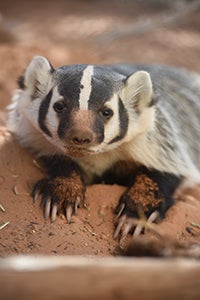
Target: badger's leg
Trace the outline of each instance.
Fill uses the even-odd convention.
[[[146,169],[141,169],[135,176],[133,184],[131,185],[121,197],[115,211],[117,215],[116,228],[114,235],[114,239],[120,237],[121,241],[126,237],[129,232],[133,231],[133,235],[136,236],[140,234],[144,228],[144,220],[146,220],[146,223],[152,223],[158,218],[162,219],[165,215],[165,213],[169,207],[173,204],[173,195],[180,182],[180,178],[172,174],[167,173],[163,173],[156,171],[150,171]],[[138,222],[136,221],[143,218],[143,222]]]
[[[47,219],[50,217],[51,221],[55,221],[57,214],[64,210],[68,223],[70,223],[72,214],[77,212],[77,207],[82,207],[84,203],[85,191],[85,186],[82,180],[80,171],[76,164],[70,160],[67,160],[61,156],[52,156],[50,157],[43,157],[41,161],[47,171],[48,177],[42,179],[37,182],[36,183],[33,189],[32,194],[34,202],[41,196],[41,205],[43,209],[44,213],[44,218]]]

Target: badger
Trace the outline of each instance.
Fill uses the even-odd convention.
[[[113,65],[88,65],[84,64],[66,65],[55,69],[45,57],[35,56],[27,67],[24,73],[18,80],[19,89],[15,92],[9,111],[7,126],[22,146],[30,149],[42,161],[47,173],[46,177],[40,180],[34,185],[32,193],[35,202],[40,196],[45,218],[55,222],[57,214],[64,210],[67,221],[70,223],[72,215],[77,213],[78,207],[83,207],[84,203],[86,185],[98,182],[125,184],[127,188],[120,198],[115,211],[117,221],[115,226],[114,237],[125,236],[132,231],[140,235],[142,229],[140,224],[136,226],[132,220],[140,218],[142,213],[146,218],[147,222],[153,222],[159,218],[163,218],[167,210],[174,202],[174,193],[186,186],[191,186],[200,183],[200,75],[183,69],[162,65],[123,64]]]

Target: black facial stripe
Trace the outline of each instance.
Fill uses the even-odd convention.
[[[125,135],[127,131],[128,127],[128,115],[123,103],[121,99],[119,97],[118,101],[118,105],[119,109],[118,110],[120,126],[120,134],[118,135],[109,142],[109,144],[115,143],[116,142],[122,139]]]
[[[67,107],[70,109],[79,107],[79,99],[82,86],[81,85],[81,80],[83,75],[84,69],[88,66],[86,65],[77,65],[75,66],[66,66],[62,67],[58,70],[60,74],[59,75],[59,81],[58,90],[59,94],[63,96],[63,97],[67,103]]]
[[[107,86],[102,82],[101,81],[98,85],[97,82],[97,78],[96,80],[93,76],[92,81],[92,89],[88,103],[89,104],[89,108],[95,108],[99,106],[100,105],[102,106],[107,100],[111,98],[113,94],[113,90],[112,86]]]
[[[51,137],[52,137],[52,135],[50,131],[48,129],[45,123],[46,119],[46,115],[47,115],[50,103],[50,102],[52,95],[52,89],[43,100],[41,104],[39,109],[38,122],[40,127],[44,133]]]
[[[113,74],[108,71],[108,69],[106,73],[105,69],[99,66],[95,66],[94,69],[94,73],[92,77],[91,84],[92,88],[88,103],[90,109],[98,110],[99,108],[103,107],[104,103],[108,100],[111,99],[114,92],[114,79]]]
[[[93,129],[96,134],[97,135],[96,140],[99,144],[104,140],[104,126],[100,118],[97,118],[94,123]]]
[[[65,135],[68,128],[69,128],[70,122],[71,109],[70,109],[66,111],[57,116],[59,119],[59,125],[57,131],[57,133],[60,139],[64,138]]]

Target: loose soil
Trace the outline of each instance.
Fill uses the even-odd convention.
[[[39,203],[33,204],[30,194],[33,184],[44,175],[33,158],[26,150],[21,149],[6,130],[5,123],[7,117],[5,107],[9,104],[12,92],[16,87],[16,78],[22,73],[28,62],[33,56],[38,54],[46,56],[55,67],[63,64],[84,63],[104,63],[133,62],[161,63],[184,67],[200,72],[200,11],[195,11],[187,15],[176,24],[163,26],[162,24],[154,28],[127,34],[129,28],[135,24],[136,29],[140,21],[153,20],[165,12],[167,8],[163,6],[156,8],[148,5],[134,4],[130,1],[63,1],[18,1],[16,5],[10,0],[0,4],[2,19],[0,26],[0,97],[1,101],[0,128],[0,203],[6,211],[0,211],[0,225],[7,224],[0,232],[0,256],[23,253],[64,255],[93,255],[106,256],[113,255],[118,242],[113,239],[114,223],[113,210],[125,188],[117,185],[95,185],[87,187],[86,198],[86,208],[78,210],[78,214],[72,217],[72,223],[68,224],[61,214],[54,223],[44,220]],[[165,220],[156,225],[160,233],[179,241],[200,242],[200,186],[184,192],[185,193],[167,213]],[[125,27],[125,33],[119,34]]]

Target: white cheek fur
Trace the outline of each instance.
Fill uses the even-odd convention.
[[[118,98],[116,94],[112,97],[112,99],[106,103],[106,107],[107,107],[113,110],[114,113],[110,120],[105,124],[104,131],[104,143],[108,144],[108,143],[118,135],[120,134],[120,122],[118,108]]]
[[[63,97],[59,94],[58,89],[56,86],[53,90],[52,96],[49,107],[48,112],[46,116],[46,121],[45,123],[48,129],[53,137],[54,139],[57,135],[57,132],[59,124],[59,120],[57,116],[57,114],[53,108],[54,103],[58,101],[63,99]]]

